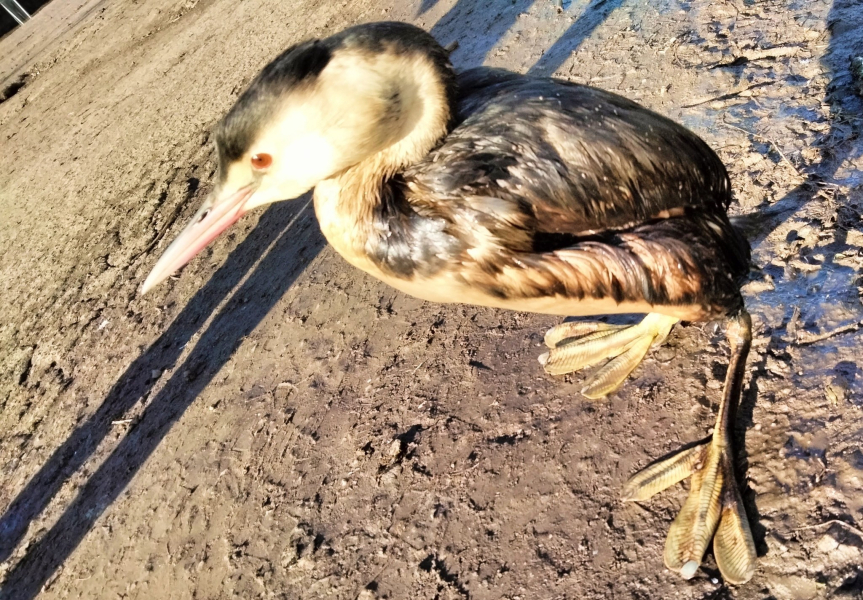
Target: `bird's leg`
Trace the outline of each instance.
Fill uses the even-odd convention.
[[[605,359],[612,359],[588,379],[582,393],[589,398],[601,398],[616,390],[642,360],[651,346],[660,344],[666,337],[678,319],[651,312],[637,325],[613,325],[601,322],[570,322],[561,324],[549,330],[545,337],[545,341],[550,350],[538,358],[548,374],[559,375],[569,373],[596,364]]]
[[[729,320],[727,335],[731,348],[731,357],[715,428],[709,440],[649,466],[627,482],[623,494],[624,500],[641,501],[691,475],[691,485],[688,498],[669,531],[664,556],[666,566],[689,580],[695,573],[709,542],[713,537],[714,554],[721,573],[728,583],[739,584],[747,582],[754,573],[756,561],[755,547],[735,478],[732,445],[732,428],[742,388],[746,360],[751,343],[751,319],[744,310]]]

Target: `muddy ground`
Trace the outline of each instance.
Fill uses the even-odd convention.
[[[863,335],[849,326],[863,319],[863,104],[849,70],[850,56],[863,54],[863,4],[857,0],[572,0],[559,12],[551,0],[471,1],[56,0],[0,43],[0,278],[0,465],[0,598],[129,598],[718,599],[860,598],[863,592]],[[747,214],[756,267],[744,292],[757,329],[739,428],[747,503],[760,554],[758,574],[747,586],[725,587],[710,556],[696,578],[684,582],[661,565],[665,533],[686,495],[682,485],[640,505],[619,502],[621,483],[642,465],[708,433],[728,355],[721,331],[709,323],[679,327],[620,391],[601,403],[579,397],[581,375],[554,381],[535,361],[552,317],[423,303],[396,292],[349,267],[325,244],[306,198],[250,215],[181,273],[145,298],[137,291],[157,256],[208,192],[215,167],[210,129],[260,67],[287,45],[362,21],[400,18],[429,28],[443,43],[461,42],[453,61],[460,67],[485,64],[562,77],[622,93],[690,126],[716,148],[731,170],[740,214]]]

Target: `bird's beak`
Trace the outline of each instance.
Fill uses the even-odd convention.
[[[171,244],[157,262],[143,284],[142,294],[146,293],[187,263],[221,233],[238,220],[248,211],[246,204],[255,191],[255,186],[249,185],[228,194],[216,194],[209,197],[182,232]]]

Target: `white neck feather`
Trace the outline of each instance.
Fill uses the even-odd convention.
[[[375,57],[374,69],[385,83],[381,88],[381,94],[387,94],[391,102],[389,109],[398,106],[399,114],[388,114],[379,119],[379,127],[390,127],[389,143],[336,175],[319,183],[315,189],[315,207],[322,229],[330,242],[342,253],[345,238],[351,238],[350,245],[354,247],[363,242],[363,225],[369,223],[373,210],[380,200],[380,193],[387,180],[407,167],[423,159],[447,133],[451,114],[447,92],[433,63],[423,55],[406,56],[386,53]]]

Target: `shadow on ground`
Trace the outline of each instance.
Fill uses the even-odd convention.
[[[195,295],[167,329],[139,359],[135,360],[117,381],[96,413],[72,433],[24,488],[0,520],[0,561],[8,558],[33,521],[46,507],[68,477],[87,461],[112,428],[112,422],[149,394],[155,382],[151,377],[152,371],[174,365],[198,328],[227,297],[232,296],[201,335],[194,348],[154,398],[105,462],[93,473],[53,527],[40,540],[28,548],[25,556],[9,573],[0,597],[19,599],[34,598],[48,579],[67,559],[100,516],[122,492],[176,422],[216,374],[325,245],[309,206],[300,214],[305,201],[276,204],[263,214],[257,226],[230,256],[226,262]],[[243,283],[254,259],[275,239],[269,251]],[[242,305],[242,319],[237,313]],[[256,299],[244,304],[245,298]]]
[[[538,76],[551,76],[592,34],[608,17],[613,11],[622,5],[624,0],[592,0],[567,30],[543,55],[529,70],[528,74]]]
[[[486,30],[471,40],[471,65],[479,65],[515,24],[519,15],[529,10],[537,0],[515,0],[502,7],[493,2],[480,2],[476,0],[459,0],[435,25],[431,30],[431,34],[444,43],[451,41],[450,31],[458,30],[457,26],[473,13],[497,12],[496,18],[489,23]],[[624,0],[590,0],[573,23],[528,71],[529,75],[550,76],[577,50]],[[418,14],[422,14],[431,8],[436,4],[436,0],[423,0]],[[538,0],[542,2],[558,5],[552,0]],[[571,3],[567,2],[562,5],[567,9],[571,9]]]

